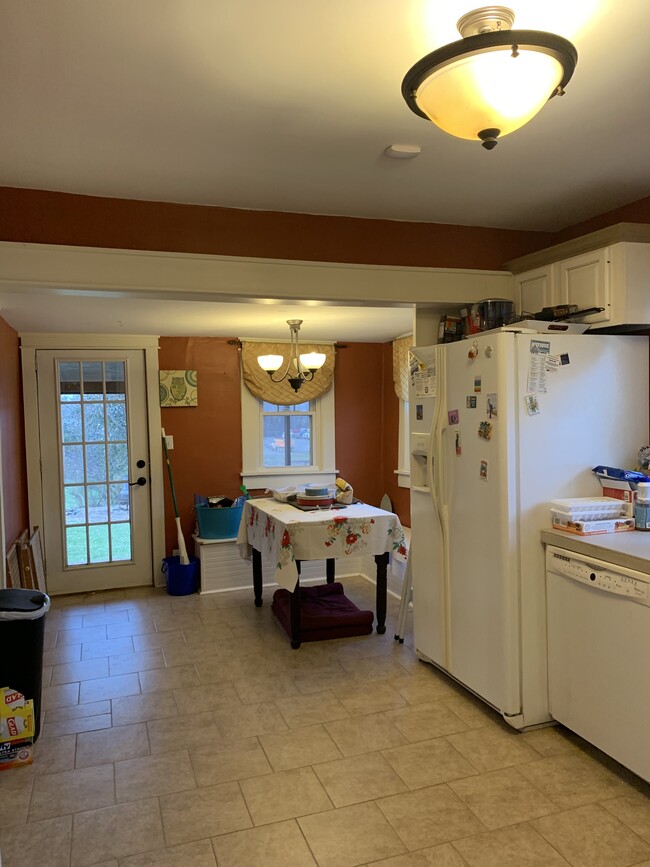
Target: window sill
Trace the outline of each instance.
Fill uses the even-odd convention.
[[[411,486],[410,472],[406,470],[402,470],[398,469],[393,472],[398,476],[398,486],[402,488],[410,488]]]
[[[247,488],[254,489],[276,487],[280,485],[296,485],[307,484],[315,479],[328,484],[334,484],[338,474],[336,469],[329,470],[313,469],[302,467],[291,468],[287,467],[279,467],[275,468],[267,468],[256,470],[242,471],[241,475],[243,483]]]

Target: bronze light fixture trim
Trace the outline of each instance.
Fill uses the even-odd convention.
[[[577,52],[573,44],[564,38],[548,32],[529,30],[511,30],[515,13],[506,7],[492,6],[475,10],[461,17],[456,25],[463,39],[437,49],[416,63],[407,73],[402,83],[402,94],[409,108],[418,115],[433,122],[452,135],[471,140],[480,139],[483,147],[490,150],[496,146],[500,136],[506,135],[524,125],[541,110],[546,101],[557,95],[562,95],[577,65]],[[493,84],[484,85],[487,78]]]
[[[258,363],[268,374],[272,381],[278,383],[286,378],[294,391],[298,392],[304,382],[312,381],[316,371],[324,365],[327,356],[323,353],[300,353],[298,334],[303,320],[298,319],[286,320],[290,330],[290,344],[289,357],[285,371],[277,380],[274,375],[278,371],[284,360],[283,356],[277,355],[258,356]],[[295,374],[289,375],[292,363],[296,367]]]

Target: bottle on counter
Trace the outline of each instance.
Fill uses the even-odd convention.
[[[635,527],[637,530],[650,531],[650,482],[638,482],[634,509]]]

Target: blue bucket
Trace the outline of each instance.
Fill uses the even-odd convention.
[[[200,539],[231,539],[237,537],[243,509],[243,505],[221,508],[211,508],[207,506],[195,505]]]
[[[167,594],[176,596],[189,595],[196,592],[198,583],[199,569],[199,560],[195,557],[190,557],[187,565],[181,565],[179,556],[164,557],[161,570],[166,576]]]

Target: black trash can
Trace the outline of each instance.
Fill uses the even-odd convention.
[[[28,699],[32,699],[34,703],[35,728],[34,741],[38,738],[40,731],[41,698],[45,616],[50,606],[50,597],[36,590],[22,589],[0,589],[0,688],[8,687],[21,693]]]

